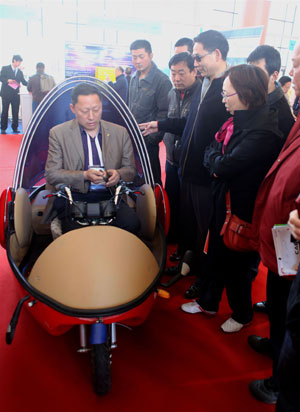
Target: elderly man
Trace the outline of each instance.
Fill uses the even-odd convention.
[[[115,90],[124,101],[125,102],[127,102],[128,96],[128,82],[125,76],[123,67],[119,66],[118,65],[115,69],[115,72],[116,80],[113,84],[109,76],[106,76],[106,80],[111,87]]]
[[[48,157],[45,176],[48,184],[53,186],[63,183],[71,187],[74,200],[90,203],[106,200],[112,196],[110,190],[122,179],[126,181],[132,181],[136,174],[134,154],[130,138],[124,127],[101,120],[102,112],[102,104],[100,91],[96,86],[82,83],[75,87],[72,92],[72,103],[70,107],[76,118],[56,126],[50,130]],[[139,229],[139,220],[133,211],[122,201],[113,224],[136,234]],[[65,206],[56,203],[55,207],[62,222],[63,232],[79,227],[74,221],[71,225],[68,218],[65,214]]]
[[[295,200],[299,194],[300,182],[300,118],[298,118],[287,138],[282,150],[264,180],[258,193],[253,219],[253,227],[257,229],[257,245],[263,264],[268,268],[267,289],[268,312],[270,327],[270,339],[273,358],[273,374],[271,378],[255,380],[250,383],[250,390],[254,397],[265,403],[276,403],[278,395],[278,362],[286,328],[286,316],[287,302],[292,282],[290,278],[279,276],[276,255],[272,235],[272,227],[276,224],[284,224],[288,221],[290,212],[295,208]],[[293,86],[296,95],[300,97],[300,42],[295,47],[292,60],[293,64],[290,74],[293,78]]]
[[[186,118],[190,109],[191,103],[195,96],[200,91],[201,85],[196,79],[196,70],[194,66],[194,59],[188,52],[181,52],[173,56],[169,62],[169,66],[171,73],[171,77],[174,87],[169,93],[169,101],[168,118],[182,117]],[[180,200],[180,184],[178,172],[181,147],[181,135],[177,135],[172,133],[166,133],[163,140],[166,146],[166,177],[165,188],[170,202],[171,216],[169,235],[169,240],[178,243],[179,232]],[[178,259],[174,255],[171,260]]]

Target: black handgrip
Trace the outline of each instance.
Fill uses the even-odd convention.
[[[22,307],[25,301],[29,299],[30,297],[31,296],[27,295],[19,301],[15,310],[12,317],[7,329],[6,336],[6,342],[9,346],[12,343],[14,336],[19,317]]]

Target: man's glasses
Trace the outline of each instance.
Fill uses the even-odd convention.
[[[195,60],[198,62],[201,62],[203,58],[210,54],[214,53],[213,52],[209,52],[205,54],[201,56],[202,55],[197,54],[193,54],[192,56],[194,59]]]
[[[223,99],[226,99],[230,97],[239,94],[237,92],[227,95],[226,93],[222,91],[221,93],[221,97],[222,95]]]

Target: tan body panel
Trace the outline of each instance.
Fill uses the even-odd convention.
[[[71,231],[61,236],[51,243],[37,260],[28,279],[29,283],[41,292],[60,303],[72,308],[83,309],[101,309],[111,308],[128,303],[139,297],[151,285],[158,273],[159,269],[156,259],[148,248],[139,238],[124,230],[109,226],[90,226],[80,229]]]

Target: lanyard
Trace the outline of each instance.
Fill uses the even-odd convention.
[[[87,137],[88,155],[88,165],[92,165],[94,164],[93,157],[91,142],[91,138],[87,132],[86,133]],[[100,162],[100,166],[102,167],[104,166],[102,152],[99,142],[98,136],[96,136],[95,139],[96,150],[97,150]]]

